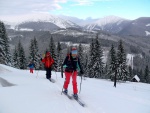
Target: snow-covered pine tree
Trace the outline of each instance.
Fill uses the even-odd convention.
[[[83,50],[82,44],[80,43],[78,47],[78,56],[80,60],[81,68],[83,69],[83,73],[85,71],[84,66],[85,68],[85,62]]]
[[[103,72],[104,68],[103,57],[103,51],[100,44],[98,37],[98,33],[94,42],[94,62],[93,67],[94,71],[95,75],[94,73],[95,78],[99,78],[102,77]]]
[[[54,66],[58,65],[56,63],[57,58],[56,51],[56,47],[52,36],[51,35],[49,46],[49,50],[51,54],[51,57],[54,59],[55,63],[54,61]]]
[[[4,42],[3,31],[2,26],[3,24],[0,20],[0,63],[5,64],[5,57],[4,54],[5,56],[4,49]]]
[[[16,46],[13,54],[12,65],[14,66],[12,67],[19,68],[19,63],[18,59],[19,61],[18,56],[18,52]]]
[[[83,69],[84,73],[84,76],[87,77],[88,77],[88,55],[86,53],[85,58],[85,64]]]
[[[10,51],[9,42],[5,27],[3,22],[0,21],[0,63],[5,64],[10,66],[11,64],[11,58]]]
[[[60,73],[62,64],[63,63],[62,50],[60,42],[58,42],[57,45],[57,60],[55,60],[57,69],[57,71],[59,71]]]
[[[103,74],[104,72],[104,77],[105,79],[109,79],[110,77],[109,78],[107,74],[109,69],[108,68],[108,64],[106,62],[106,65],[104,66],[104,70]]]
[[[100,78],[102,75],[104,67],[104,64],[102,60],[103,55],[103,51],[101,47],[100,43],[98,39],[98,34],[95,39],[92,39],[92,43],[90,45],[89,57],[88,68],[88,75],[90,78],[94,78],[92,77],[96,78]]]
[[[117,63],[116,52],[114,48],[114,46],[112,43],[111,50],[110,48],[108,59],[109,57],[108,61],[109,59],[109,67],[107,75],[110,75],[110,79],[113,80],[114,80],[116,67],[117,67]]]
[[[149,83],[150,82],[149,79],[150,76],[149,71],[148,65],[146,65],[144,76],[145,80],[145,83]]]
[[[94,76],[93,63],[94,65],[94,39],[92,39],[92,41],[90,45],[89,55],[88,58],[88,62],[87,69],[88,77],[93,78]]]
[[[32,39],[31,38],[29,49],[29,59],[30,61],[34,61],[35,58],[34,53],[35,53],[34,50],[34,44]]]
[[[121,39],[119,42],[117,54],[117,64],[118,62],[117,67],[117,79],[125,81],[128,79],[129,79],[127,68],[126,61],[126,56],[122,41]]]
[[[133,76],[133,71],[131,66],[128,67],[129,77],[132,78]]]
[[[133,74],[138,76],[140,78],[140,82],[146,83],[145,82],[145,78],[144,73],[142,69],[140,69],[136,68],[138,69],[133,69]],[[145,71],[145,70],[144,69],[144,71]]]
[[[40,67],[40,61],[41,63],[39,54],[38,50],[39,51],[38,47],[38,43],[35,37],[34,37],[33,41],[31,38],[31,41],[29,49],[30,53],[29,54],[29,60],[34,62],[35,66],[35,69],[39,69]]]
[[[27,67],[25,54],[24,49],[19,39],[18,48],[18,54],[19,68],[22,69],[26,69]]]

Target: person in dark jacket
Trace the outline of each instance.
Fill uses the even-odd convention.
[[[70,81],[70,79],[72,76],[72,81],[74,97],[75,98],[77,99],[78,97],[77,92],[78,94],[77,83],[77,74],[78,72],[76,71],[80,71],[81,74],[83,74],[83,71],[82,71],[79,58],[77,56],[77,51],[76,47],[72,47],[71,50],[70,54],[67,55],[63,64],[63,68],[65,68],[65,73],[64,71],[65,75],[66,79],[65,77],[64,87],[63,85],[64,91],[63,91],[66,95],[68,91],[67,89]]]
[[[50,80],[51,80],[51,68],[54,62],[54,59],[51,57],[50,52],[46,52],[45,56],[42,60],[42,57],[41,60],[44,64],[46,71],[46,78]]]
[[[33,62],[32,60],[28,66],[30,69],[30,73],[33,73],[33,68],[34,70],[35,64]]]

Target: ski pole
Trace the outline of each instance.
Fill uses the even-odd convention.
[[[36,77],[37,79],[39,70],[37,71],[36,72],[37,76]]]
[[[79,94],[81,92],[81,88],[82,80],[82,73],[81,76],[81,80],[80,85],[80,89]]]
[[[57,81],[57,75],[55,70],[56,78]]]
[[[62,89],[61,96],[63,92],[63,86]],[[65,83],[65,82],[64,81],[64,83]]]

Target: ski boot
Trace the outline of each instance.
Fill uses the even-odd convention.
[[[67,89],[64,89],[63,93],[67,95],[68,91]]]
[[[78,100],[78,96],[79,95],[75,94],[73,95],[74,99]]]

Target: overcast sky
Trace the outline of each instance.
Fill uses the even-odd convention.
[[[121,17],[128,19],[135,19],[139,17],[150,17],[150,0],[0,0],[0,17],[8,16],[12,16],[28,14],[37,13],[46,13],[58,15],[64,15],[77,17],[83,19],[87,18],[88,17],[97,18],[101,18],[105,16],[113,15]]]

